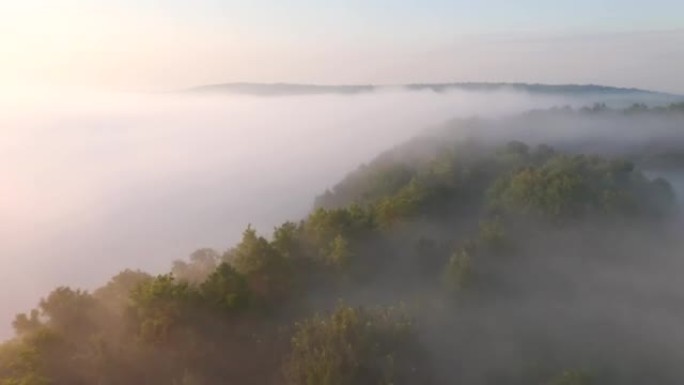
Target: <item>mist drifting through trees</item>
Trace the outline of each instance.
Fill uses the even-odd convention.
[[[4,219],[0,225],[0,280],[12,289],[0,292],[0,339],[11,336],[10,322],[14,314],[32,304],[48,290],[66,282],[93,290],[117,270],[135,267],[159,274],[167,269],[169,260],[181,258],[201,247],[223,247],[238,240],[247,223],[265,232],[283,221],[304,216],[310,210],[314,197],[361,163],[429,127],[458,116],[506,114],[571,102],[562,97],[542,97],[509,92],[479,93],[384,92],[352,97],[334,95],[276,98],[225,96],[54,93],[36,91],[23,98],[6,99],[1,92],[3,139],[0,143],[0,170],[6,179],[0,198],[0,208]]]
[[[300,120],[305,128],[282,125],[278,134],[266,129],[293,112],[289,103],[270,105],[273,116],[230,132],[249,140],[233,143],[230,136],[201,135],[203,129],[221,131],[213,115],[177,124],[181,116],[147,117],[157,132],[138,132],[125,120],[94,119],[96,130],[111,131],[130,155],[123,158],[150,169],[137,176],[149,183],[126,183],[106,194],[147,196],[122,211],[141,233],[122,233],[134,243],[155,245],[155,234],[168,233],[164,241],[186,232],[200,243],[187,259],[175,257],[190,243],[172,242],[156,250],[171,255],[145,264],[123,254],[137,249],[101,244],[87,251],[105,250],[116,262],[61,260],[64,281],[44,291],[34,307],[28,306],[13,320],[14,337],[0,347],[0,384],[224,384],[354,385],[399,384],[673,384],[683,381],[682,294],[681,182],[684,169],[684,108],[679,104],[655,108],[638,105],[623,109],[584,101],[591,107],[547,109],[553,106],[580,105],[579,100],[533,99],[514,94],[483,97],[480,107],[464,94],[447,95],[440,106],[399,112],[423,98],[445,97],[419,93],[412,97],[393,95],[385,101],[367,99],[319,99],[314,120]],[[174,204],[214,187],[218,189],[193,201],[193,205],[228,197],[246,213],[238,231],[217,219],[234,211],[212,213],[216,228],[193,227],[191,215],[173,216]],[[194,183],[173,191],[164,204],[153,204],[165,186],[188,177]],[[337,102],[367,108],[362,115],[340,121]],[[196,136],[176,138],[167,131],[187,129],[188,123],[206,123]],[[101,279],[103,271],[89,276],[88,263],[117,267],[111,279]],[[170,140],[156,152],[127,146],[146,141]],[[248,101],[225,122],[265,105]],[[102,148],[71,147],[97,153],[102,166],[110,154]],[[239,153],[241,144],[262,142],[261,151]],[[223,174],[223,163],[240,162],[239,174]],[[113,167],[102,178],[127,177],[126,170]],[[193,215],[213,206],[180,206]],[[212,244],[217,234],[229,232],[223,245]],[[235,189],[235,184],[257,185],[259,190]],[[252,222],[247,210],[265,208]],[[178,227],[164,227],[180,219],[188,222]],[[157,232],[143,232],[152,225],[162,226]],[[334,128],[345,135],[327,137]],[[353,154],[343,153],[358,142]],[[135,262],[130,270],[120,265]]]

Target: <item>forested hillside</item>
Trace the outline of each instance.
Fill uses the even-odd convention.
[[[168,274],[153,276],[142,271],[123,270],[97,290],[86,291],[65,286],[46,294],[33,310],[17,315],[13,325],[17,336],[0,347],[0,385],[148,384],[201,385],[226,384],[341,385],[461,384],[470,385],[582,385],[675,384],[684,382],[682,325],[684,293],[680,278],[684,267],[680,217],[675,192],[668,181],[643,172],[666,152],[662,147],[633,146],[621,153],[568,138],[539,143],[521,131],[520,141],[493,135],[464,135],[445,126],[391,150],[358,169],[317,198],[309,216],[277,226],[271,234],[259,234],[248,225],[240,242],[224,250],[200,249],[183,261],[174,261]],[[540,111],[523,117],[541,122],[581,114],[668,116],[684,128],[680,105],[669,109],[614,111]],[[470,121],[476,127],[507,125]],[[519,125],[521,118],[511,118],[509,125]]]

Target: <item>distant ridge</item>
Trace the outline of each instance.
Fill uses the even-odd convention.
[[[413,91],[420,91],[445,92],[454,90],[477,91],[498,91],[511,90],[536,94],[567,95],[618,95],[637,94],[664,97],[681,98],[681,96],[666,93],[633,88],[623,88],[589,84],[585,85],[571,84],[552,85],[548,84],[507,83],[467,82],[457,83],[417,83],[398,85],[327,85],[284,83],[260,83],[238,82],[199,86],[184,90],[182,92],[198,93],[231,94],[262,96],[317,95],[330,94],[349,95],[367,93],[377,91],[403,89]]]

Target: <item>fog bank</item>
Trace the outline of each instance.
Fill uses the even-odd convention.
[[[10,336],[9,324],[14,314],[32,307],[40,297],[57,285],[92,288],[123,268],[138,268],[157,273],[167,270],[171,260],[184,257],[194,250],[205,246],[223,249],[234,243],[248,223],[267,233],[278,223],[305,215],[317,194],[329,187],[362,162],[428,128],[453,117],[506,115],[520,111],[581,102],[508,92],[490,93],[456,92],[446,93],[389,91],[355,96],[309,96],[278,98],[239,97],[235,96],[197,97],[170,95],[95,94],[30,92],[0,97],[0,127],[3,139],[0,143],[0,173],[5,177],[0,192],[0,211],[4,219],[0,225],[0,304],[0,339]]]

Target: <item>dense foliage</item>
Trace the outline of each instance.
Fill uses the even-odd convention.
[[[667,180],[647,178],[631,161],[558,151],[544,144],[531,147],[519,141],[501,145],[475,141],[455,141],[426,135],[383,155],[354,172],[316,200],[316,208],[302,221],[283,223],[267,239],[248,226],[240,243],[224,252],[202,248],[185,261],[176,261],[169,274],[153,276],[137,271],[123,271],[93,293],[60,286],[41,300],[37,308],[15,318],[16,337],[0,347],[0,385],[157,384],[270,384],[309,385],[470,384],[616,384],[675,383],[683,378],[671,351],[666,358],[653,361],[651,342],[633,339],[616,352],[614,346],[633,329],[591,345],[582,345],[609,328],[621,329],[611,314],[592,313],[589,304],[581,301],[585,289],[602,287],[594,281],[598,266],[619,259],[637,263],[651,244],[658,244],[666,251],[671,239],[666,231],[674,214],[674,194]],[[638,225],[651,229],[648,240],[617,246],[614,240],[627,238]],[[609,299],[622,298],[622,293],[599,291]],[[578,300],[587,313],[572,313]],[[586,329],[586,338],[573,337]]]

